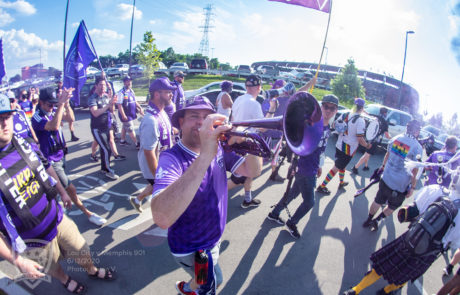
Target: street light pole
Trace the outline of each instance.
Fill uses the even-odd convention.
[[[412,31],[406,31],[405,48],[403,65],[402,74],[400,82],[400,87],[399,92],[398,103],[397,107],[400,108],[401,108],[402,91],[403,81],[405,66],[407,50],[407,46],[408,34],[413,34],[416,32]]]

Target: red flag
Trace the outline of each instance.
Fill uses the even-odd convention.
[[[271,1],[281,2],[283,3],[297,5],[306,7],[328,13],[330,12],[330,0],[268,0]]]

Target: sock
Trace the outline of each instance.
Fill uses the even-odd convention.
[[[392,291],[398,290],[398,289],[402,288],[405,284],[405,283],[400,285],[390,284],[392,285],[387,285],[384,289],[385,293],[387,293],[387,294],[391,292]]]
[[[340,185],[341,184],[344,182],[345,170],[339,170]]]
[[[359,284],[352,288],[356,293],[357,294],[359,294],[361,291],[370,286],[378,280],[381,276],[376,273],[374,269],[371,270],[371,271],[366,274]]]
[[[73,130],[72,132],[71,130],[71,136],[74,137],[75,137]]]
[[[377,222],[386,217],[386,216],[383,211],[379,216],[375,219]]]
[[[141,204],[141,201],[136,198],[134,198],[134,202],[139,205]]]
[[[252,200],[251,191],[245,191],[245,199],[243,199],[247,202],[250,202]]]
[[[185,283],[183,286],[183,290],[186,292],[192,292],[194,291],[190,289],[190,287],[189,283]]]
[[[329,172],[321,185],[321,187],[326,187],[327,184],[331,181],[334,176],[335,176],[336,172],[335,172],[331,169]]]

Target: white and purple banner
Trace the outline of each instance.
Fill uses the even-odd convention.
[[[281,2],[283,3],[301,6],[307,7],[327,13],[331,12],[330,11],[330,7],[331,5],[330,0],[268,0],[271,1]]]

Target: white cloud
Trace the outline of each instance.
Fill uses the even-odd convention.
[[[119,34],[115,31],[107,29],[91,29],[90,31],[89,29],[89,34],[92,40],[99,39],[110,41],[113,40],[119,40],[124,38],[124,36],[123,34]]]
[[[158,23],[158,21],[156,20],[149,20],[149,24],[152,25],[154,25]]]
[[[118,13],[121,20],[131,20],[132,16],[132,14],[133,6],[129,4],[121,3],[117,5],[117,13]],[[142,18],[142,11],[141,11],[136,7],[135,6],[134,15],[134,19],[138,20]]]
[[[62,58],[56,58],[62,51],[63,45],[62,41],[49,42],[48,40],[41,38],[33,33],[28,33],[23,30],[17,30],[13,29],[6,31],[0,30],[0,36],[3,40],[3,47],[6,66],[9,76],[19,71],[21,67],[37,64],[40,62],[40,53],[41,55],[41,62],[47,66],[52,66],[59,67],[58,63],[62,62]],[[48,60],[48,58],[52,59],[54,60]]]
[[[1,9],[0,10],[0,26],[5,26],[9,24],[14,21],[14,19],[10,14],[5,11]]]
[[[18,1],[10,2],[4,1],[0,1],[0,7],[5,8],[12,9],[18,12],[19,13],[26,15],[32,15],[36,13],[36,9],[33,5],[26,1],[22,0],[16,0]]]

